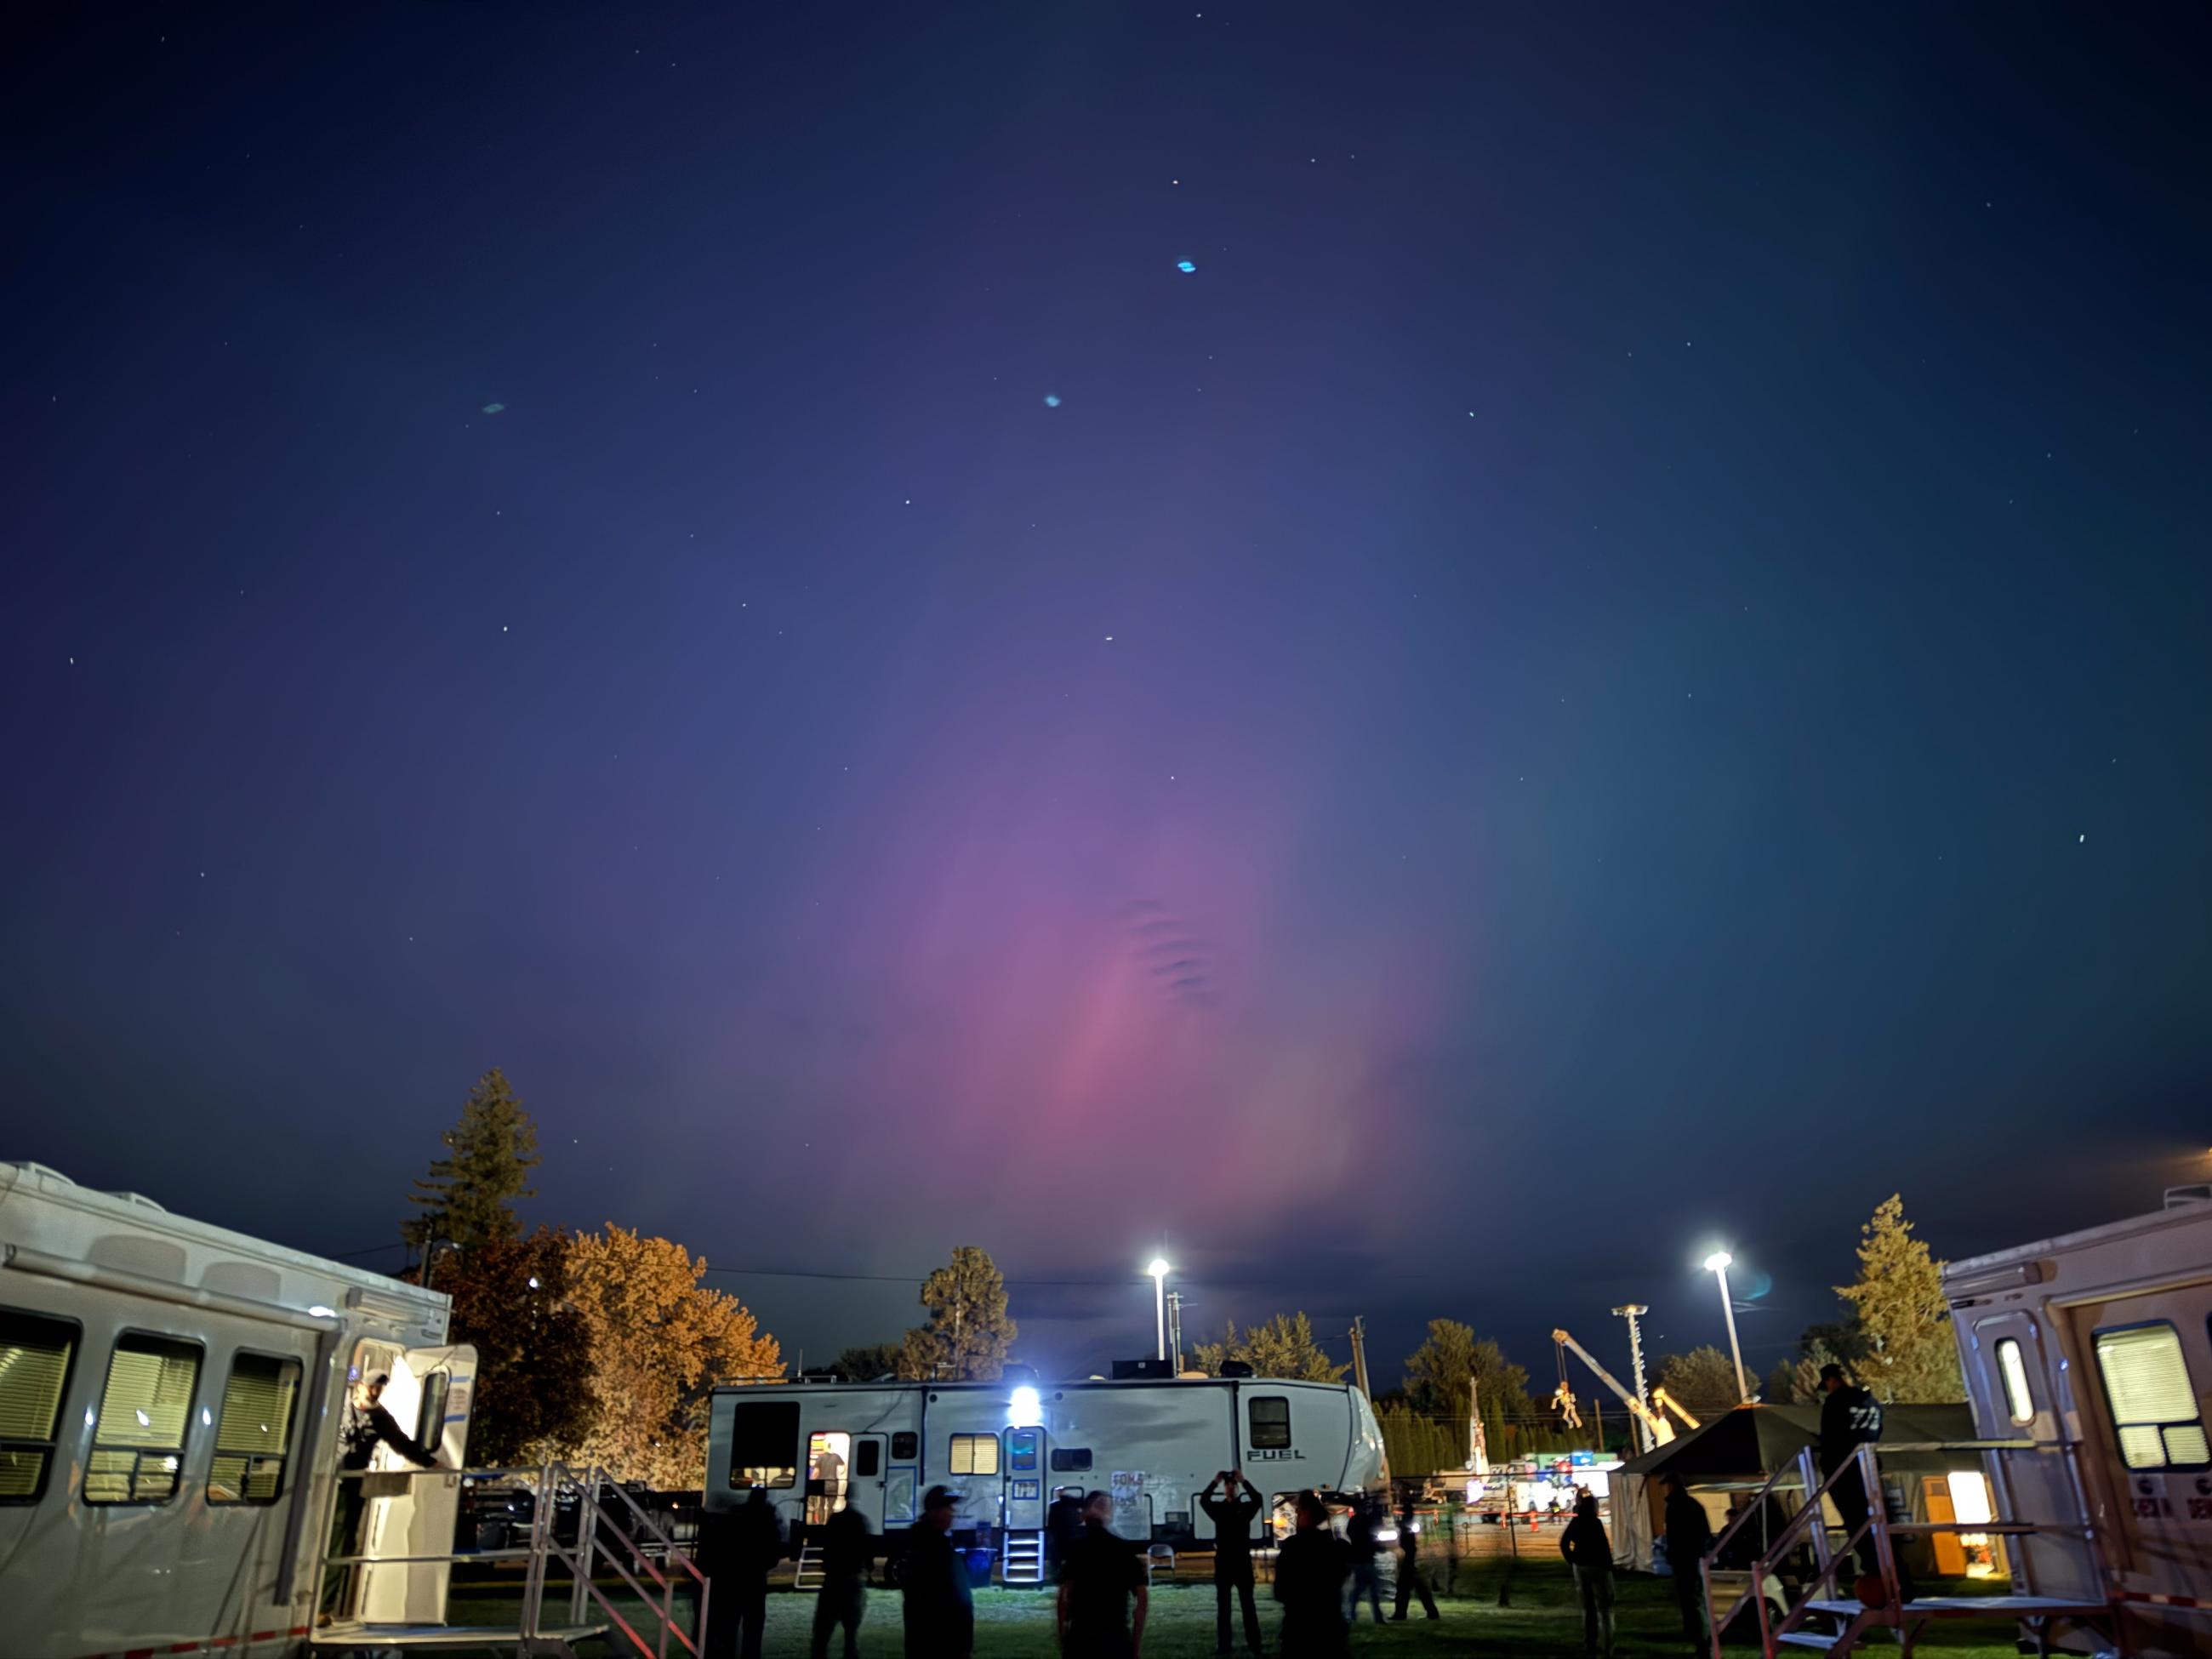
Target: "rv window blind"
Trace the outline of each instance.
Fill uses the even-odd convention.
[[[298,1361],[245,1352],[236,1355],[225,1391],[206,1494],[209,1504],[271,1504],[280,1496],[301,1369]]]
[[[42,1495],[57,1435],[59,1413],[78,1332],[74,1323],[23,1314],[0,1312],[0,1504],[33,1502]]]
[[[2130,1468],[2201,1468],[2212,1463],[2212,1455],[2177,1331],[2170,1322],[2161,1322],[2100,1330],[2094,1335],[2097,1358],[2124,1460]]]
[[[1090,1470],[1092,1467],[1092,1451],[1087,1448],[1056,1448],[1051,1449],[1049,1458],[1051,1468],[1056,1472],[1079,1472]]]
[[[953,1475],[988,1475],[999,1473],[1000,1443],[996,1435],[955,1434],[951,1438],[949,1471]]]
[[[118,1338],[112,1355],[87,1468],[84,1494],[87,1504],[163,1503],[177,1490],[201,1352],[198,1346],[174,1340],[133,1334]]]

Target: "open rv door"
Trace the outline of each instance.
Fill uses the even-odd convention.
[[[362,1553],[374,1559],[448,1555],[454,1547],[477,1358],[474,1347],[464,1345],[405,1351],[392,1360],[381,1402],[400,1426],[438,1455],[439,1468],[422,1471],[386,1446],[378,1445],[370,1465]],[[445,1624],[450,1563],[372,1560],[363,1567],[360,1618],[368,1624]]]

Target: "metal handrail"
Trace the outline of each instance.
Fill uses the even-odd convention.
[[[1840,1564],[1854,1558],[1862,1540],[1872,1536],[1885,1608],[1896,1612],[1902,1595],[1892,1534],[1894,1529],[1930,1534],[1945,1531],[2087,1536],[2081,1527],[2014,1522],[1890,1523],[1880,1474],[1879,1453],[1985,1452],[2069,1452],[2067,1443],[2019,1439],[1930,1442],[1862,1443],[1828,1475],[1818,1479],[1812,1447],[1801,1449],[1793,1469],[1778,1471],[1718,1540],[1699,1565],[1705,1589],[1712,1659],[1721,1659],[1720,1633],[1748,1599],[1756,1602],[1763,1653],[1773,1654],[1778,1638],[1800,1628],[1825,1588],[1832,1591]],[[1715,1618],[1711,1598],[1712,1562],[1722,1547],[1792,1474],[1805,1498],[1753,1564],[1749,1589],[1723,1614]],[[1764,1595],[1765,1581],[1798,1547],[1802,1539],[1813,1546],[1817,1567],[1803,1594],[1776,1624]],[[1855,1473],[1867,1510],[1863,1522],[1832,1547],[1821,1504],[1842,1480]]]

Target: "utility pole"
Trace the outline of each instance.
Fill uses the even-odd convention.
[[[1174,1362],[1174,1373],[1180,1377],[1183,1369],[1183,1360],[1181,1323],[1183,1294],[1179,1291],[1167,1292],[1169,1344]]]
[[[1641,1350],[1638,1319],[1650,1311],[1645,1304],[1629,1304],[1611,1310],[1614,1316],[1625,1317],[1627,1324],[1632,1360],[1632,1377],[1638,1402],[1648,1411],[1650,1405],[1644,1362]],[[1656,1440],[1645,1417],[1637,1414],[1632,1424],[1632,1437],[1640,1451],[1653,1449]]]
[[[1372,1400],[1364,1349],[1364,1316],[1355,1316],[1349,1335],[1352,1351],[1355,1383],[1363,1395]]]

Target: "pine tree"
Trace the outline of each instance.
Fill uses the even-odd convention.
[[[901,1345],[897,1374],[908,1380],[993,1381],[1000,1376],[1018,1325],[1009,1315],[1004,1278],[987,1252],[974,1245],[956,1247],[950,1264],[932,1273],[922,1287],[918,1300],[931,1311],[927,1323],[907,1333]]]
[[[1194,1344],[1190,1359],[1195,1368],[1218,1376],[1223,1364],[1232,1359],[1250,1365],[1255,1376],[1331,1382],[1341,1381],[1350,1366],[1333,1362],[1313,1335],[1309,1316],[1302,1310],[1292,1316],[1279,1313],[1267,1321],[1239,1333],[1233,1321],[1229,1321],[1223,1342]]]
[[[1922,1403],[1963,1401],[1966,1395],[1941,1282],[1943,1263],[1934,1259],[1926,1243],[1912,1237],[1912,1224],[1904,1218],[1900,1195],[1892,1194],[1863,1226],[1857,1252],[1861,1273],[1854,1285],[1837,1287],[1837,1293],[1851,1305],[1869,1350],[1856,1366],[1861,1381],[1881,1401]]]
[[[402,1237],[420,1252],[438,1242],[449,1241],[465,1251],[488,1240],[519,1237],[521,1225],[510,1207],[512,1200],[536,1196],[528,1173],[539,1164],[536,1129],[499,1067],[494,1067],[477,1080],[454,1127],[441,1135],[450,1155],[433,1161],[427,1178],[417,1178],[409,1200],[424,1212],[402,1224]]]

